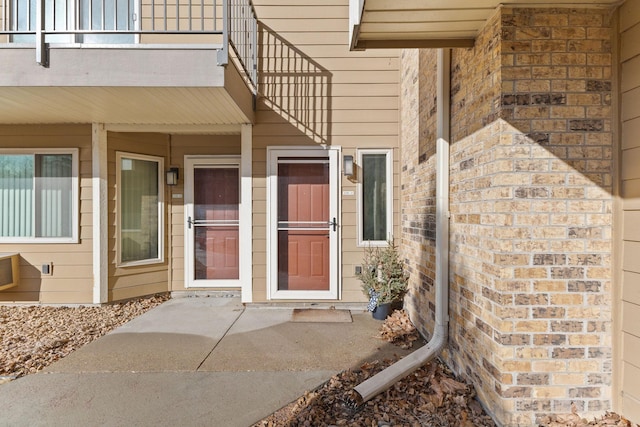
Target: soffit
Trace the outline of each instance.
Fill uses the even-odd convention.
[[[89,123],[93,122],[127,124],[197,125],[246,123],[250,121],[224,88],[194,87],[151,88],[147,87],[0,87],[0,124],[42,124],[65,123]]]
[[[352,48],[358,49],[375,48],[426,47],[463,47],[472,45],[474,39],[487,20],[499,6],[544,7],[610,7],[620,3],[620,0],[563,0],[556,2],[545,0],[376,0],[352,0],[351,8],[362,7],[359,23],[352,21]]]

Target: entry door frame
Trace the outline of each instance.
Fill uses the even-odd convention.
[[[185,288],[215,288],[238,287],[242,286],[242,272],[251,269],[251,264],[245,265],[252,258],[244,255],[247,250],[252,250],[243,237],[244,231],[243,216],[239,215],[239,268],[240,274],[238,279],[200,280],[195,279],[195,262],[194,227],[189,228],[188,217],[194,218],[194,169],[199,166],[208,166],[219,167],[230,166],[239,169],[239,180],[242,176],[241,161],[241,156],[219,156],[197,155],[187,155],[184,160],[185,181],[184,208],[184,245],[185,251],[184,258],[185,280]],[[239,209],[242,210],[242,184],[239,183]]]
[[[339,193],[341,184],[339,162],[341,148],[337,146],[323,147],[275,146],[267,148],[267,266],[267,297],[271,300],[279,299],[296,300],[337,300],[341,298],[340,279],[341,254],[340,250],[341,210]],[[329,158],[329,218],[335,218],[338,223],[335,231],[330,230],[329,234],[330,238],[330,264],[329,268],[330,280],[328,291],[300,291],[278,290],[278,234],[277,230],[278,220],[278,160],[282,157],[318,158]]]

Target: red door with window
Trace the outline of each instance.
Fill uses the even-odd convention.
[[[311,290],[328,291],[330,287],[330,232],[329,197],[330,193],[329,180],[329,159],[281,159],[278,165],[278,205],[277,209],[278,221],[278,290]]]
[[[194,280],[227,280],[239,278],[239,169],[235,167],[221,167],[197,166],[193,172],[193,217],[188,217],[189,227],[193,227],[194,250]]]

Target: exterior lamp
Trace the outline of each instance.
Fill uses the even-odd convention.
[[[351,155],[346,155],[344,156],[343,157],[343,172],[345,176],[353,176],[354,172],[354,165],[353,156]]]
[[[171,167],[173,168],[169,168],[166,172],[166,185],[170,186],[174,186],[178,184],[179,173],[179,169],[176,167]]]

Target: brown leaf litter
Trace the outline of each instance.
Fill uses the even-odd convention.
[[[404,349],[412,349],[414,344],[422,339],[415,327],[404,310],[395,310],[384,322],[380,328],[379,335],[380,338],[386,341],[394,344]]]
[[[607,412],[602,417],[590,421],[579,416],[576,406],[572,404],[571,408],[572,412],[569,414],[551,414],[542,417],[540,421],[540,427],[586,427],[590,426],[627,427],[638,427],[638,424],[633,423],[621,416],[612,412]]]
[[[472,386],[456,378],[444,364],[438,361],[432,361],[397,383],[389,389],[360,406],[354,406],[353,388],[393,363],[393,360],[367,362],[358,368],[344,371],[334,376],[327,382],[316,390],[306,393],[296,401],[254,425],[254,427],[297,426],[421,426],[492,427],[496,425],[486,413],[475,398],[475,391]],[[410,348],[421,339],[405,311],[397,310],[385,320],[380,329],[379,338],[405,348]]]
[[[365,363],[360,368],[344,371],[334,376],[326,383],[257,423],[252,427],[346,426],[379,427],[389,426],[474,427],[496,426],[494,422],[478,402],[473,386],[458,378],[439,360],[432,361],[400,381],[384,392],[359,407],[354,406],[353,388],[394,362],[390,360]],[[580,417],[574,407],[571,414],[550,414],[539,419],[539,427],[585,427],[589,426],[628,427],[640,427],[617,414],[608,412],[600,418],[589,421]],[[380,328],[379,337],[404,348],[410,348],[421,339],[406,312],[398,310],[386,319]]]

